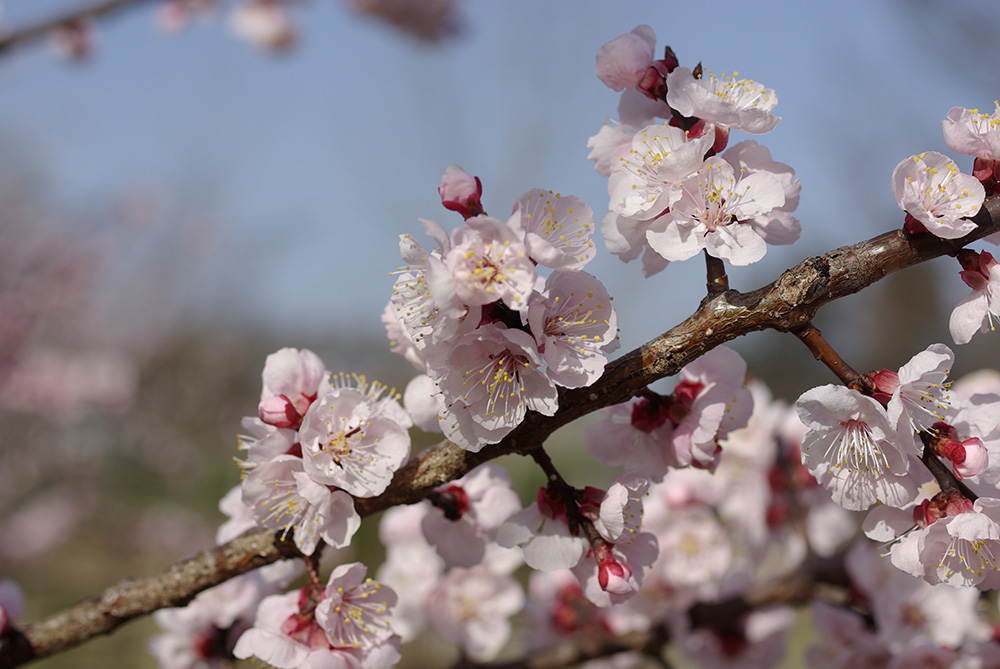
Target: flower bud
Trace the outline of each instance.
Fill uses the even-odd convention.
[[[470,175],[457,165],[451,163],[446,169],[442,177],[438,190],[444,207],[449,210],[458,212],[466,219],[484,213],[481,203],[482,187],[479,178]]]
[[[604,559],[598,563],[598,581],[602,589],[612,594],[619,595],[625,595],[635,590],[631,581],[632,573],[628,566],[616,560],[609,551]]]
[[[296,429],[301,425],[302,417],[292,402],[285,394],[263,399],[259,404],[258,413],[261,420],[265,423],[280,428],[292,428]]]

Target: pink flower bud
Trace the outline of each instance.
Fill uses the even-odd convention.
[[[608,553],[606,559],[598,563],[598,581],[602,589],[612,594],[619,595],[626,595],[634,590],[634,586],[630,581],[632,574],[628,566],[616,560]]]
[[[466,219],[484,213],[481,203],[482,187],[479,178],[470,175],[457,165],[451,163],[446,169],[442,177],[438,190],[444,207],[449,210],[458,212]]]
[[[261,400],[258,411],[261,421],[279,428],[292,428],[296,429],[301,425],[302,417],[290,399],[283,394]]]
[[[875,387],[875,391],[872,397],[884,405],[886,405],[894,392],[899,386],[899,379],[897,373],[887,369],[882,369],[881,371],[875,372],[869,372],[865,376],[869,378]]]
[[[961,452],[961,458],[952,458],[954,475],[960,480],[964,478],[975,476],[983,472],[989,464],[988,453],[979,438],[970,438],[960,443],[955,452]]]
[[[655,35],[650,26],[639,26],[630,33],[624,34],[603,45],[597,54],[595,71],[599,79],[612,90],[619,91],[641,85],[649,73],[648,67],[653,60],[655,43]],[[653,69],[652,75],[655,77],[659,74]],[[660,74],[659,79],[662,84],[663,78]]]

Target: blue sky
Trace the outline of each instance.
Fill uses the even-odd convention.
[[[903,2],[751,3],[600,2],[585,0],[458,2],[464,32],[437,45],[426,45],[351,12],[334,0],[318,0],[295,11],[303,40],[295,53],[269,58],[240,43],[220,25],[197,26],[173,38],[155,32],[149,8],[139,8],[106,23],[95,59],[79,67],[61,62],[45,48],[27,48],[0,62],[0,127],[48,178],[50,195],[65,208],[102,211],[107,202],[149,195],[158,205],[159,232],[122,242],[111,278],[126,304],[148,304],[133,294],[149,267],[161,268],[174,304],[197,311],[207,322],[232,320],[294,335],[299,332],[382,333],[378,317],[390,293],[399,233],[419,233],[418,217],[433,218],[452,228],[461,219],[438,204],[436,186],[447,163],[456,162],[483,179],[486,210],[502,218],[519,194],[537,186],[581,197],[601,220],[607,209],[606,185],[586,159],[586,141],[615,110],[619,98],[594,77],[594,55],[602,44],[641,23],[652,25],[661,44],[671,44],[683,64],[742,74],[777,90],[782,124],[761,140],[778,160],[794,167],[802,180],[802,239],[791,248],[773,247],[758,265],[731,271],[733,286],[745,290],[762,285],[805,256],[875,235],[902,222],[889,186],[892,169],[901,159],[924,150],[946,151],[939,125],[951,105],[990,107],[1000,91],[982,89],[948,57],[955,35],[918,28]],[[589,266],[616,297],[623,343],[632,348],[690,314],[705,291],[702,262],[674,264],[650,281],[605,251],[599,241],[599,258]],[[3,17],[11,25],[68,1],[6,0]],[[955,275],[949,294],[956,300],[965,291]],[[954,156],[967,171],[972,159]]]

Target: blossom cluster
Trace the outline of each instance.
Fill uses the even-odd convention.
[[[609,353],[617,348],[616,314],[605,286],[582,268],[595,256],[593,211],[576,198],[534,188],[516,201],[511,216],[505,222],[482,213],[480,181],[453,165],[444,173],[439,191],[445,207],[463,214],[466,223],[448,235],[440,224],[423,219],[424,230],[438,245],[430,252],[409,235],[400,236],[400,251],[408,265],[400,270],[383,318],[394,349],[428,377],[418,377],[407,390],[406,405],[422,428],[441,431],[460,447],[475,452],[502,439],[521,423],[529,410],[550,416],[558,410],[558,387],[575,388],[590,385],[602,375]],[[553,270],[546,278],[538,272],[539,265]]]
[[[756,135],[771,131],[781,119],[772,112],[778,101],[774,91],[750,79],[704,73],[700,65],[694,70],[681,66],[670,50],[665,59],[654,60],[655,33],[645,24],[603,46],[597,56],[597,74],[609,88],[622,91],[618,124],[606,124],[588,143],[597,172],[609,178],[610,211],[600,227],[608,249],[627,263],[642,254],[642,271],[646,277],[663,270],[669,262],[689,259],[701,251],[737,266],[757,262],[765,255],[767,244],[790,244],[799,237],[799,221],[789,213],[797,207],[801,185],[789,166],[773,161],[768,149],[749,139],[726,149],[732,129]]]
[[[541,449],[532,454],[547,480],[524,507],[505,469],[488,463],[432,490],[421,503],[386,510],[378,530],[387,555],[373,582],[362,563],[339,564],[323,586],[316,572],[321,544],[346,548],[361,523],[353,499],[381,495],[410,455],[410,427],[438,432],[475,454],[506,438],[532,411],[551,417],[559,409],[559,388],[585,388],[599,379],[616,344],[616,315],[605,287],[584,269],[595,255],[593,212],[577,198],[535,188],[517,200],[505,221],[485,214],[480,180],[452,164],[439,182],[441,203],[465,219],[454,231],[423,219],[431,251],[406,233],[399,238],[403,261],[382,318],[394,350],[420,372],[400,398],[364,377],[332,374],[312,351],[284,348],[266,358],[258,415],[244,420],[244,479],[220,505],[230,517],[216,537],[221,543],[258,524],[292,537],[307,561],[309,584],[281,595],[301,570],[274,564],[201,594],[189,607],[157,616],[168,632],[150,644],[163,665],[179,668],[222,658],[258,658],[276,667],[388,667],[400,659],[400,647],[428,628],[474,663],[493,661],[514,638],[512,618],[523,610],[530,621],[525,641],[529,653],[569,640],[663,630],[683,657],[704,667],[775,666],[795,618],[788,606],[764,606],[717,624],[694,625],[691,606],[737,598],[811,568],[811,558],[844,557],[850,609],[816,599],[809,604],[819,637],[807,652],[812,666],[992,666],[1000,664],[1000,644],[978,608],[977,590],[1000,589],[1000,377],[984,373],[949,382],[955,354],[944,344],[933,344],[896,370],[883,369],[804,392],[792,408],[773,397],[736,352],[720,345],[684,366],[669,393],[645,388],[628,402],[606,408],[586,430],[584,447],[601,465],[622,469],[607,488],[570,486]],[[595,68],[603,83],[622,94],[619,123],[606,125],[589,143],[597,171],[609,179],[610,211],[601,225],[607,247],[627,262],[641,255],[646,276],[700,252],[736,266],[758,261],[769,244],[791,244],[800,234],[794,211],[801,186],[793,171],[752,140],[728,147],[730,131],[763,134],[777,126],[775,92],[753,81],[683,68],[671,50],[656,60],[653,29],[641,26],[601,47]],[[958,239],[976,227],[970,220],[998,185],[1000,103],[992,116],[955,107],[943,127],[950,148],[977,156],[972,177],[940,153],[924,152],[900,162],[891,179],[907,233]],[[1000,315],[1000,273],[992,254],[961,250],[962,280],[973,289],[952,315],[952,333],[961,344]],[[523,564],[533,569],[526,593],[515,573]],[[0,630],[14,609],[0,600]],[[857,539],[859,527],[882,548]],[[621,654],[621,666],[633,666],[637,658]]]
[[[285,348],[266,358],[258,417],[245,418],[243,424],[249,435],[241,438],[241,449],[246,450],[245,473],[242,484],[242,498],[262,526],[292,534],[297,547],[306,555],[312,555],[321,540],[334,547],[346,546],[361,524],[352,497],[371,497],[381,494],[388,486],[395,471],[409,459],[411,418],[385,386],[360,376],[334,375],[326,370],[321,360],[311,351]]]

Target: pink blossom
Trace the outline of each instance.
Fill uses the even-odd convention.
[[[802,441],[802,461],[817,480],[832,493],[834,501],[850,510],[864,510],[877,501],[901,508],[915,497],[916,483],[908,473],[911,458],[917,457],[921,450],[910,427],[898,430],[891,423],[883,407],[875,400],[842,386],[829,385],[815,388],[803,394],[795,404],[799,417],[809,430]]]
[[[585,272],[555,271],[548,277],[543,292],[530,302],[526,319],[546,362],[548,377],[557,384],[569,388],[588,386],[602,376],[607,359],[605,352],[617,348],[617,317],[606,289],[598,279]]]
[[[521,508],[516,492],[511,489],[511,481],[505,470],[490,463],[479,467],[463,477],[436,489],[431,498],[432,506],[423,517],[421,524],[424,535],[449,567],[454,566],[470,567],[480,563],[484,557],[487,542],[493,540],[500,525]]]
[[[466,219],[484,213],[481,202],[482,186],[478,177],[473,177],[459,166],[451,163],[446,169],[442,177],[438,190],[443,206],[447,209],[458,212]]]
[[[440,400],[440,395],[434,382],[427,374],[420,374],[409,381],[403,394],[403,403],[415,426],[426,432],[435,433],[440,433],[439,416],[445,408]]]
[[[898,425],[898,429],[902,430],[908,428],[916,431],[927,430],[935,423],[945,419],[951,405],[946,379],[954,362],[954,355],[950,348],[942,344],[933,344],[924,351],[916,355],[898,371],[895,380],[895,387],[889,390],[890,397],[887,404],[887,414],[891,422]]]
[[[381,583],[365,578],[368,569],[360,562],[338,565],[331,574],[321,599],[315,610],[316,621],[326,633],[330,643],[335,648],[355,648],[366,653],[389,642],[395,635],[390,626],[390,609],[396,604],[396,595],[392,589]]]
[[[440,389],[445,408],[440,420],[442,430],[449,439],[467,450],[478,452],[487,444],[497,442],[522,422],[528,409],[552,416],[558,407],[556,387],[544,372],[542,359],[531,336],[524,331],[493,326],[484,326],[456,341],[442,364],[431,371]]]
[[[967,219],[978,212],[985,198],[985,191],[981,183],[973,176],[960,173],[954,161],[939,153],[931,151],[912,156],[900,162],[892,174],[892,188],[899,207],[933,234],[946,239],[953,239],[961,237],[975,229],[975,223]]]
[[[677,185],[677,200],[663,219],[662,229],[651,228],[647,232],[647,240],[650,246],[668,261],[686,260],[704,249],[710,254],[734,265],[747,265],[759,260],[766,254],[766,243],[754,227],[747,223],[750,219],[765,215],[784,204],[784,188],[772,174],[763,171],[737,175],[731,165],[720,157],[709,158],[693,175]]]
[[[451,569],[439,582],[428,598],[426,614],[433,629],[443,640],[460,645],[464,653],[473,661],[482,662],[494,659],[507,643],[511,634],[510,618],[524,607],[524,593],[517,581],[509,576],[495,573],[484,566],[477,566],[470,569],[458,568]]]
[[[634,129],[609,119],[601,127],[598,133],[588,138],[587,147],[590,151],[587,158],[595,163],[595,172],[604,177],[608,177],[613,169],[630,151]]]
[[[448,252],[444,259],[450,278],[450,289],[463,304],[471,306],[484,305],[500,300],[510,308],[519,311],[526,309],[529,296],[533,290],[536,277],[534,266],[523,243],[518,240],[515,232],[501,221],[484,215],[468,218],[464,227],[456,230],[453,234],[454,245]]]
[[[284,3],[279,0],[242,0],[232,11],[229,17],[229,26],[233,33],[263,51],[277,53],[291,49],[297,41],[297,32]]]
[[[752,218],[747,221],[768,244],[781,245],[791,244],[798,239],[801,229],[800,221],[789,213],[797,208],[801,187],[801,183],[790,166],[772,160],[769,149],[752,140],[746,140],[729,148],[721,157],[743,173],[763,172],[775,177],[784,189],[785,203],[764,214]]]
[[[607,607],[623,603],[637,594],[641,587],[646,569],[656,561],[659,554],[657,540],[654,535],[648,532],[639,532],[613,544],[598,544],[587,557],[571,569],[581,583],[585,597],[591,602],[600,607]]]
[[[509,548],[520,546],[526,564],[535,569],[546,571],[572,568],[583,559],[590,547],[586,539],[572,534],[569,530],[565,507],[560,499],[547,487],[542,487],[535,502],[508,518],[498,530],[496,540],[499,545]]]
[[[961,300],[952,312],[949,322],[949,329],[956,344],[967,344],[976,332],[986,332],[994,329],[993,318],[1000,318],[1000,270],[997,262],[989,252],[976,253],[970,249],[963,249],[957,254],[964,270],[959,274],[964,281],[973,291]]]
[[[596,73],[599,79],[612,90],[619,91],[635,87],[641,79],[647,68],[653,62],[656,39],[653,29],[647,25],[639,25],[629,33],[624,34],[603,45],[596,55]]]
[[[738,73],[719,77],[711,73],[696,79],[689,68],[677,67],[667,77],[667,103],[681,114],[688,117],[694,117],[752,134],[761,134],[771,131],[781,119],[771,113],[778,101],[774,91],[750,79],[737,79]]]
[[[942,125],[945,141],[950,149],[958,153],[994,160],[1000,160],[1000,102],[995,102],[995,110],[992,115],[975,109],[968,109],[956,106],[950,109]]]
[[[312,555],[321,539],[336,547],[346,546],[360,526],[360,516],[355,512],[352,496],[341,490],[331,489],[314,481],[304,473],[302,458],[285,454],[255,468],[247,474],[242,483],[244,503],[252,507],[259,522],[268,528],[282,530],[282,538],[292,531],[296,545],[305,555]]]
[[[534,189],[520,197],[513,207],[513,212],[507,223],[523,240],[529,257],[536,262],[547,267],[567,269],[581,269],[596,256],[596,247],[590,238],[596,228],[591,208],[573,196],[564,196],[540,189]]]
[[[627,218],[645,221],[654,219],[672,206],[682,196],[678,184],[697,171],[701,165],[714,140],[714,134],[704,132],[696,135],[676,127],[659,124],[646,127],[634,135],[629,155],[622,158],[610,175],[608,186],[611,211]]]
[[[393,474],[409,457],[410,441],[407,429],[413,424],[394,396],[382,397],[388,389],[376,382],[370,384],[362,377],[343,381],[323,392],[305,415],[299,434],[305,470],[315,482],[339,487],[354,495],[368,498],[382,493],[391,481]]]

